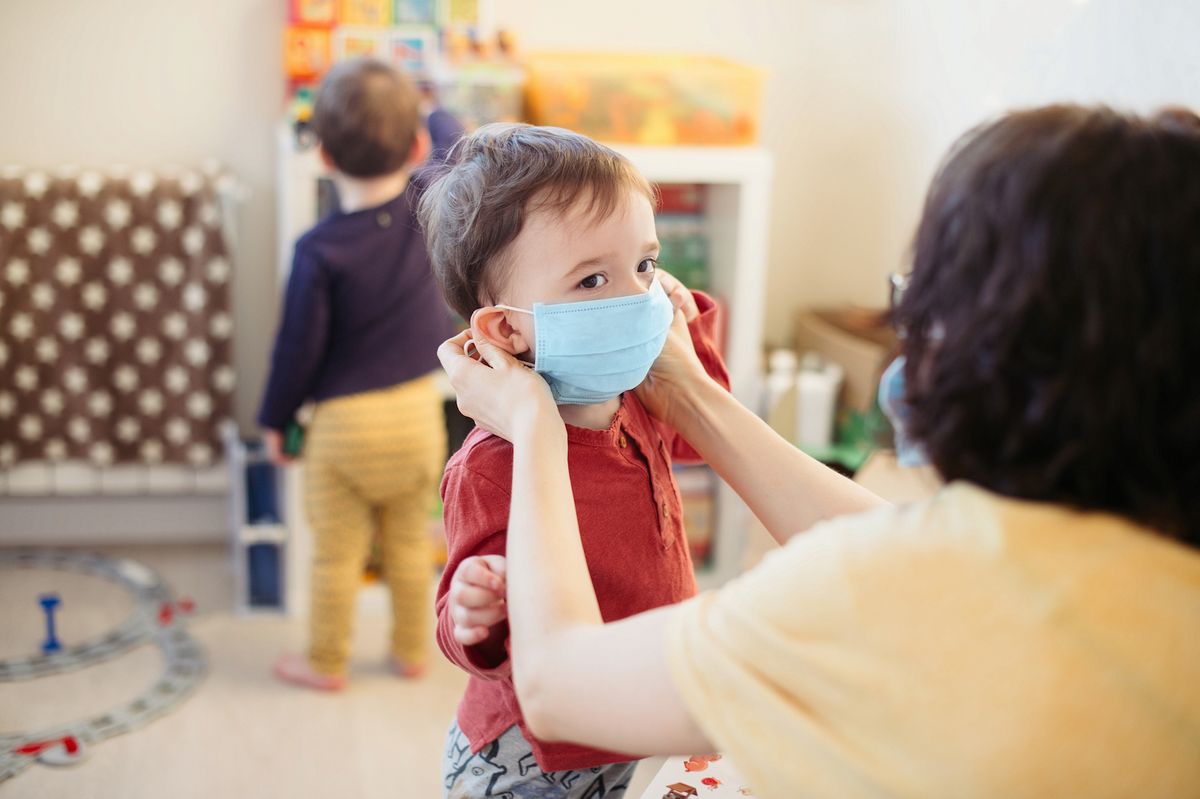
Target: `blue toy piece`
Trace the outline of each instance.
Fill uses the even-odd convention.
[[[39,597],[39,601],[46,615],[47,631],[47,639],[42,645],[42,654],[48,654],[60,651],[62,647],[56,636],[54,621],[54,610],[60,603],[60,597],[56,594],[44,594]]]

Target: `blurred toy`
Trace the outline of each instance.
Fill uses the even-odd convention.
[[[39,602],[45,614],[47,630],[47,637],[41,648],[44,655],[60,651],[62,647],[56,636],[54,621],[54,612],[61,600],[57,594],[46,594],[39,597]]]
[[[434,37],[431,31],[420,28],[393,29],[387,39],[387,58],[391,63],[412,76],[427,76],[431,71],[433,54],[435,49]]]
[[[388,32],[382,29],[363,27],[340,26],[333,33],[333,58],[335,62],[349,58],[362,57],[387,58]]]
[[[526,74],[516,55],[516,39],[511,33],[502,32],[496,36],[494,51],[488,42],[469,32],[449,30],[443,32],[443,57],[432,72],[440,104],[454,114],[468,130],[489,122],[516,122],[524,119],[524,94]]]
[[[667,786],[668,792],[664,794],[663,799],[691,799],[699,794],[696,788],[685,783],[675,783]]]
[[[61,602],[58,594],[47,594],[38,598],[47,615],[48,639],[40,654],[0,660],[0,682],[24,681],[74,670],[115,657],[143,643],[156,644],[162,655],[163,671],[142,694],[77,722],[60,723],[30,731],[7,731],[0,739],[0,785],[35,763],[51,766],[68,766],[82,761],[90,746],[138,728],[163,715],[189,695],[199,683],[207,669],[203,652],[173,612],[190,613],[195,603],[185,598],[174,603],[170,590],[154,572],[143,565],[129,560],[67,550],[35,549],[0,549],[0,569],[44,569],[96,576],[123,587],[129,592],[134,609],[126,621],[112,630],[63,650],[54,635],[52,611]]]
[[[306,26],[331,26],[336,24],[336,0],[290,0],[290,19],[294,24]]]
[[[296,139],[301,146],[307,148],[315,145],[317,140],[315,134],[311,128],[311,121],[314,105],[314,88],[310,85],[301,85],[294,88],[288,107],[288,115],[292,122]]]
[[[332,50],[330,33],[328,29],[300,26],[290,26],[284,32],[284,65],[286,76],[295,81],[318,80],[332,64]]]
[[[529,57],[528,101],[532,123],[570,128],[602,140],[652,145],[749,145],[756,142],[764,73],[756,68],[713,57],[659,54],[609,54],[545,53]]]
[[[468,28],[476,27],[480,24],[479,0],[448,0],[448,7],[445,21],[447,25]]]
[[[681,216],[666,214],[657,217],[656,223],[661,249],[658,260],[661,266],[691,289],[707,291],[711,289],[711,279],[709,261],[709,245],[704,218],[700,216]]]
[[[437,22],[435,0],[396,0],[394,7],[394,21],[399,24],[433,25]]]
[[[345,25],[355,25],[373,27],[386,27],[392,23],[392,0],[341,0],[340,7],[339,21]]]

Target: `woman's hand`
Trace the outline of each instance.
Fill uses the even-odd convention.
[[[438,356],[456,393],[458,409],[484,429],[509,441],[526,425],[535,424],[541,419],[550,419],[561,422],[548,386],[542,378],[511,355],[486,340],[472,338],[470,331],[465,331],[443,343],[438,350]],[[479,361],[468,355],[465,350],[469,341],[479,353]]]
[[[677,310],[681,310],[687,323],[693,322],[699,315],[699,310],[693,294],[684,284],[672,275],[665,271],[659,271],[658,275],[661,285]]]
[[[696,388],[711,380],[696,354],[688,324],[689,303],[693,319],[698,315],[695,300],[690,291],[674,280],[681,290],[673,291],[663,284],[676,307],[675,317],[663,349],[643,383],[635,389],[636,395],[654,417],[676,429],[681,429],[681,417],[688,412],[686,408],[689,400]]]

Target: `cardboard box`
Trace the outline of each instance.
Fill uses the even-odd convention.
[[[880,376],[898,349],[895,335],[882,321],[882,310],[848,308],[835,310],[808,310],[800,312],[796,317],[794,333],[794,350],[801,359],[806,352],[815,352],[823,358],[838,364],[844,369],[845,375],[841,398],[841,407],[865,413],[870,410],[875,401]]]

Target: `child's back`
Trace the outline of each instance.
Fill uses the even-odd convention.
[[[441,399],[431,374],[437,368],[436,347],[449,331],[449,315],[429,271],[428,258],[414,212],[424,182],[414,168],[428,153],[415,87],[391,67],[377,61],[355,60],[337,65],[321,83],[313,118],[323,160],[331,170],[343,210],[316,225],[297,241],[269,377],[258,418],[274,459],[285,463],[280,447],[281,434],[307,399],[316,403],[305,441],[304,506],[315,539],[308,653],[281,657],[275,674],[292,683],[332,690],[344,685],[356,594],[373,538],[377,537],[393,605],[392,665],[401,674],[412,677],[423,668],[427,646],[428,587],[433,566],[425,519],[445,450],[445,433]],[[456,122],[437,111],[430,125],[444,136],[455,136]]]

